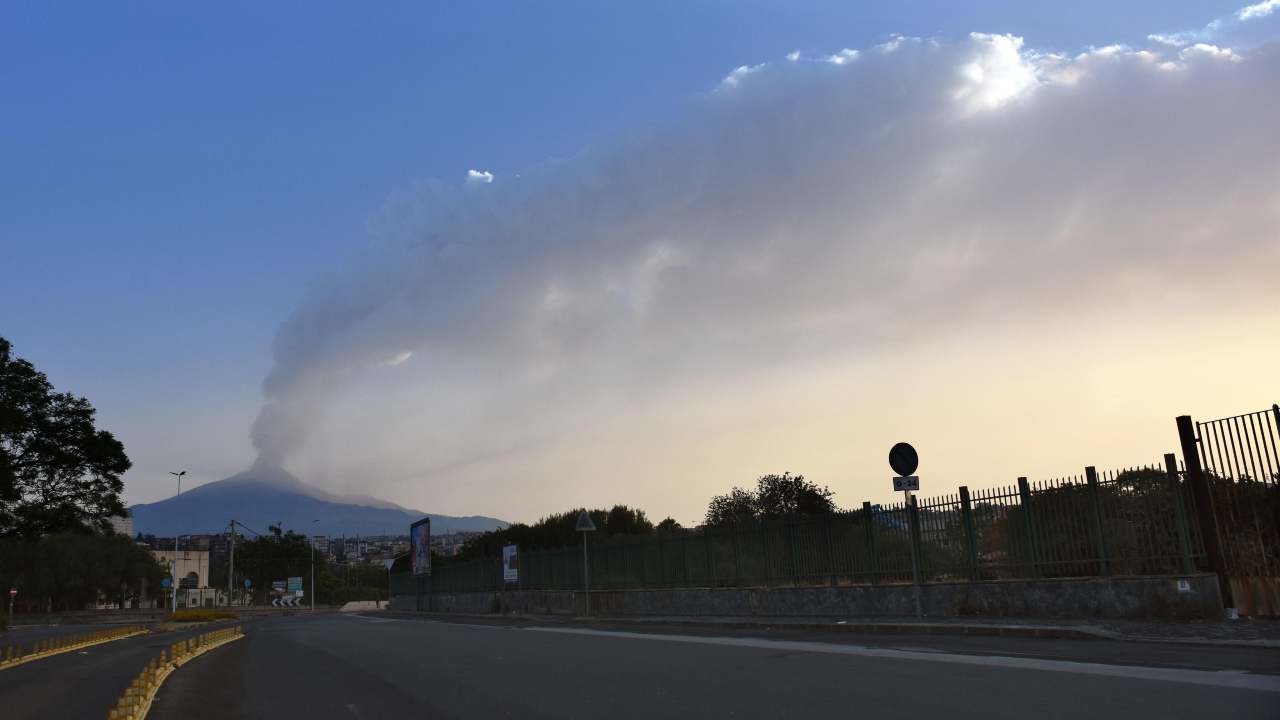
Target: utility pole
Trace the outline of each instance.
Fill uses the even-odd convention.
[[[315,565],[314,560],[315,540],[314,529],[310,538],[311,554],[311,567],[310,608],[313,613],[315,609],[315,598],[316,594],[315,577]],[[319,522],[319,519],[313,519],[313,525]]]
[[[177,559],[179,535],[175,533],[174,553],[173,564],[173,576],[171,586],[172,594],[172,611],[176,613],[176,603],[179,584],[177,574]],[[177,478],[177,493],[175,496],[175,500],[180,497],[181,491],[181,480],[187,471],[183,470],[178,472],[169,471],[169,473]]]
[[[228,578],[228,592],[227,596],[229,608],[233,605],[234,579],[234,549],[235,523],[234,519],[229,522],[229,540],[230,544]]]

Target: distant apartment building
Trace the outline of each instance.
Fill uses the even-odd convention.
[[[330,552],[330,541],[327,536],[320,535],[311,537],[311,542],[312,546],[316,552],[326,555]]]

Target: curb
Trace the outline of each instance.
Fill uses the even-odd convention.
[[[198,636],[173,644],[167,654],[170,659],[166,662],[166,651],[162,650],[158,658],[153,658],[119,699],[116,705],[108,711],[108,720],[142,720],[146,717],[157,694],[165,679],[180,667],[211,650],[244,637],[241,627],[236,626]]]
[[[38,660],[81,649],[149,633],[148,629],[139,626],[123,627],[119,633],[111,630],[93,633],[52,638],[34,643],[31,652],[24,655],[20,645],[15,648],[11,645],[0,657],[0,670],[4,670]]]

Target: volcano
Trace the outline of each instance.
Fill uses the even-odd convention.
[[[165,537],[181,534],[223,533],[232,519],[264,533],[269,525],[281,525],[283,529],[309,535],[341,536],[368,535],[407,535],[410,523],[425,517],[432,518],[432,535],[471,531],[486,531],[506,527],[509,523],[492,517],[440,515],[407,508],[371,497],[335,495],[306,484],[283,469],[256,467],[231,477],[199,486],[170,499],[131,506],[135,532]]]

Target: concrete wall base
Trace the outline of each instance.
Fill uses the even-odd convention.
[[[919,589],[924,616],[936,618],[960,617],[1096,619],[1221,619],[1223,606],[1215,574],[1198,575],[1026,580],[928,584]],[[916,589],[910,585],[785,588],[740,588],[605,590],[591,592],[592,614],[603,615],[831,617],[915,617]],[[432,611],[477,614],[582,614],[583,592],[538,590],[465,593],[441,593],[430,596]],[[393,597],[390,609],[413,609],[413,597]]]

